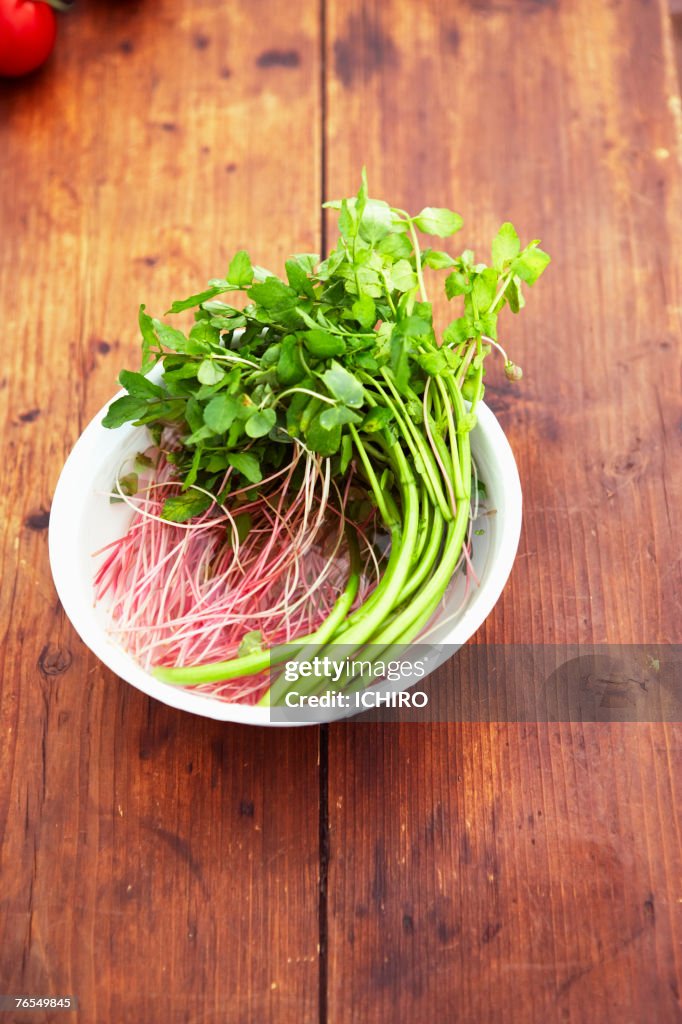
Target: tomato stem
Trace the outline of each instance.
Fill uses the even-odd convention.
[[[67,11],[73,6],[74,0],[42,0],[54,9],[60,11]]]

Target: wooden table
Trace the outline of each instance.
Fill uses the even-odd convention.
[[[290,251],[320,251],[332,226],[320,218],[320,200],[354,190],[364,161],[373,191],[406,208],[452,204],[464,214],[470,244],[482,246],[503,219],[511,218],[526,238],[539,234],[555,260],[521,320],[508,323],[505,337],[527,376],[513,394],[498,371],[487,394],[515,448],[524,487],[526,524],[510,585],[477,639],[490,642],[680,642],[680,531],[680,104],[669,23],[662,0],[423,0],[194,3],[91,0],[61,19],[59,46],[48,68],[30,79],[0,85],[0,189],[3,446],[0,737],[0,992],[78,995],[82,1024],[194,1022],[329,1024],[540,1022],[659,1024],[682,1020],[682,861],[675,798],[680,789],[680,724],[360,724],[298,730],[257,730],[203,721],[152,702],[108,673],[80,643],[57,602],[47,562],[47,514],[60,467],[83,426],[112,391],[119,367],[137,362],[136,307],[143,299],[154,312],[224,269],[233,250],[246,245],[262,264],[277,267]],[[76,1019],[46,1013],[2,1016],[18,1022]]]

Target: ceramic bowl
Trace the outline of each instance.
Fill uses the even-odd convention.
[[[128,457],[148,446],[144,429],[128,425],[113,431],[100,425],[109,403],[87,425],[64,465],[52,503],[49,533],[49,556],[56,589],[66,613],[82,640],[110,670],[123,680],[165,704],[209,718],[255,725],[283,724],[272,721],[269,708],[229,703],[160,682],[143,669],[117,642],[109,632],[107,606],[95,605],[92,584],[96,564],[93,553],[126,531],[131,512],[126,504],[110,504],[107,494],[118,471]],[[495,416],[487,406],[479,404],[478,423],[471,435],[472,454],[487,490],[486,508],[494,511],[485,518],[485,532],[474,539],[473,564],[478,579],[463,610],[453,617],[461,602],[464,579],[461,573],[448,589],[442,607],[430,625],[428,671],[432,671],[473,635],[493,609],[511,572],[520,536],[522,501],[520,482],[512,450]],[[339,711],[330,708],[326,719],[339,718]]]

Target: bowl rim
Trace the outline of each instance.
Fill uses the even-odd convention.
[[[104,404],[86,426],[68,455],[58,480],[51,507],[48,542],[50,567],[58,597],[70,622],[85,645],[118,677],[148,695],[174,708],[216,720],[260,726],[310,724],[315,723],[271,721],[269,708],[214,700],[206,696],[166,684],[154,678],[108,637],[98,624],[82,615],[78,590],[73,585],[73,556],[63,538],[71,537],[74,544],[76,530],[72,496],[82,485],[81,460],[93,450],[98,437],[110,439],[116,432],[103,427],[101,421],[111,402],[126,393],[121,390]],[[518,470],[511,446],[494,413],[483,401],[477,407],[478,422],[472,435],[479,431],[495,454],[504,496],[504,513],[496,518],[498,532],[493,570],[477,592],[476,601],[467,606],[439,644],[457,649],[470,639],[489,615],[499,598],[511,572],[520,537],[522,517],[522,492]],[[340,716],[330,711],[330,720]]]

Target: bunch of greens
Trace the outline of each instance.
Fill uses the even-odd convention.
[[[129,421],[149,427],[157,442],[169,427],[178,441],[169,455],[183,484],[182,494],[166,502],[163,516],[180,523],[207,510],[212,501],[229,502],[229,488],[247,483],[253,488],[290,460],[294,443],[331,461],[332,474],[343,478],[353,462],[391,538],[390,554],[380,582],[364,605],[349,614],[354,568],[336,614],[315,637],[301,638],[301,642],[354,644],[408,642],[423,628],[441,599],[462,550],[468,520],[471,489],[470,435],[484,390],[485,360],[494,347],[503,354],[507,377],[517,380],[522,374],[497,342],[497,320],[505,304],[516,314],[524,306],[523,285],[533,285],[550,261],[535,239],[523,248],[512,223],[503,224],[493,241],[490,264],[478,262],[470,249],[455,255],[420,243],[420,235],[444,239],[461,229],[461,216],[448,209],[427,207],[415,216],[368,196],[365,174],[357,196],[325,204],[339,212],[339,242],[323,261],[313,254],[294,255],[285,262],[286,280],[253,265],[247,252],[237,252],[224,279],[212,280],[206,290],[172,304],[169,314],[194,309],[194,323],[188,333],[152,317],[141,306],[142,374],[123,370],[119,379],[128,394],[111,404],[103,424],[113,428]],[[267,666],[268,651],[227,663],[159,670],[159,677],[188,685],[226,678]],[[459,314],[437,339],[424,281],[425,268],[443,273],[446,298],[458,300]],[[157,384],[144,375],[161,360],[164,372]],[[246,304],[232,305],[225,296],[245,292]]]

